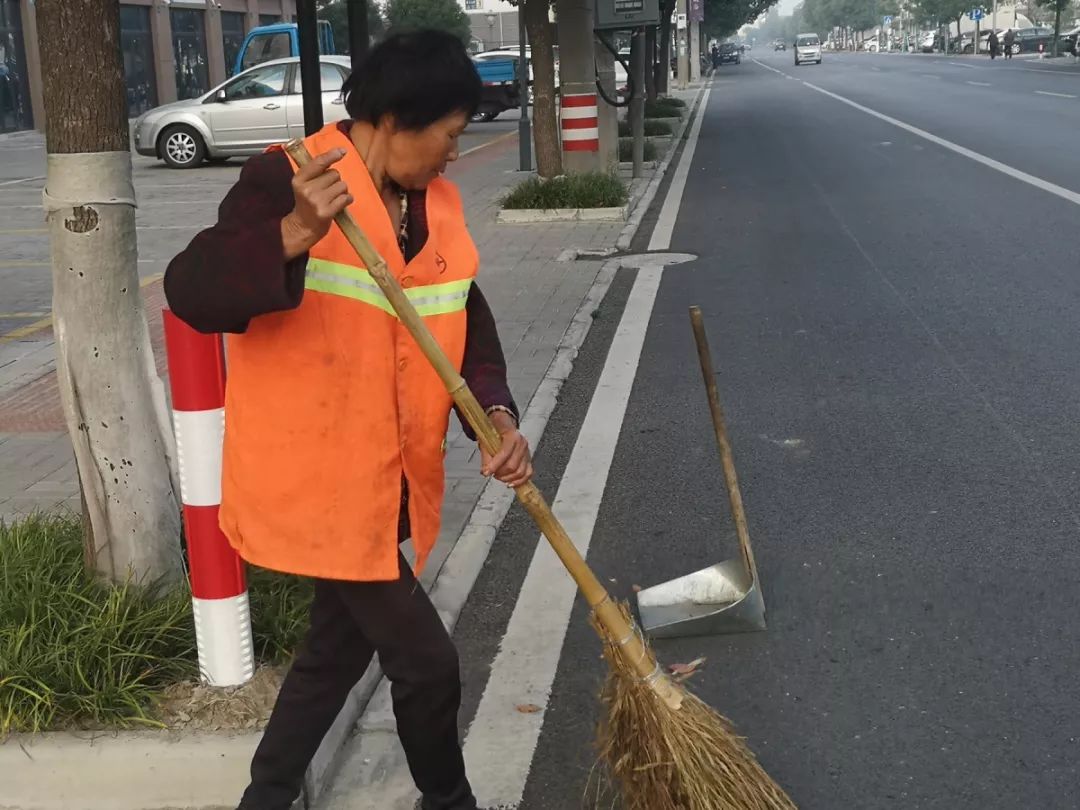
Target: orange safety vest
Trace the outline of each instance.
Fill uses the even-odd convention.
[[[409,484],[408,513],[419,571],[437,539],[444,486],[443,457],[452,401],[443,384],[341,232],[334,226],[309,252],[303,301],[297,309],[255,317],[244,334],[229,335],[220,525],[232,545],[245,560],[262,567],[313,577],[362,581],[391,581],[399,577],[397,537],[403,473]],[[440,177],[429,186],[425,197],[429,238],[417,256],[406,264],[384,204],[351,140],[334,123],[304,140],[310,154],[318,155],[341,146],[347,155],[335,165],[354,198],[350,212],[397,279],[452,362],[460,369],[466,338],[466,300],[479,264],[478,252],[467,230],[459,193],[450,182]]]

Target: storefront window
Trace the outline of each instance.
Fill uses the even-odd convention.
[[[234,72],[236,59],[244,40],[245,32],[245,19],[246,15],[242,12],[221,12],[225,65],[227,74],[231,76]]]
[[[157,105],[156,79],[153,56],[153,46],[150,25],[150,9],[146,7],[121,5],[120,10],[120,17],[122,52],[126,82],[128,110],[129,116],[134,117]]]
[[[23,42],[23,34],[18,0],[0,0],[0,132],[33,128],[33,123],[26,66],[27,62]]]
[[[282,21],[281,15],[267,14],[260,14],[259,19],[260,25],[271,25],[276,24]]]
[[[177,96],[180,100],[198,97],[209,90],[208,64],[204,12],[200,10],[175,9],[170,9],[170,17],[172,30]]]

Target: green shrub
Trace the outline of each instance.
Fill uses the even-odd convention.
[[[185,584],[166,589],[133,585],[112,586],[89,575],[84,568],[81,526],[78,517],[35,515],[11,524],[0,523],[0,735],[12,732],[35,732],[54,728],[157,725],[152,716],[154,701],[168,685],[198,676],[190,592]],[[248,585],[258,663],[286,661],[304,632],[311,585],[302,579],[254,570]]]
[[[675,118],[680,117],[684,114],[685,108],[685,103],[678,99],[673,99],[667,98],[654,101],[646,101],[645,106],[645,118]]]
[[[667,136],[672,135],[672,128],[668,122],[649,119],[644,119],[644,134],[646,137]],[[624,137],[631,136],[631,125],[629,121],[623,120],[619,122],[618,131],[619,136]]]
[[[546,181],[534,177],[519,184],[501,201],[505,209],[565,209],[619,207],[626,204],[628,197],[626,188],[616,175],[599,172],[590,172],[563,176]]]
[[[632,161],[632,148],[633,140],[630,138],[621,138],[619,141],[619,158],[620,162],[628,162]],[[643,146],[643,160],[648,161],[655,161],[657,158],[657,148],[655,142],[646,140]]]

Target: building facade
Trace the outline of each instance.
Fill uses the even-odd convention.
[[[122,0],[120,7],[121,42],[130,117],[160,104],[201,95],[228,77],[246,32],[259,25],[295,20],[295,0]],[[45,119],[34,0],[0,0],[0,132],[44,128]]]
[[[457,0],[469,18],[472,37],[472,51],[478,52],[519,45],[520,38],[517,8],[504,0]]]

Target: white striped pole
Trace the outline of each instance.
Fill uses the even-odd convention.
[[[255,672],[249,608],[243,562],[229,544],[218,524],[221,495],[222,450],[224,431],[225,363],[222,336],[198,333],[166,309],[163,318],[186,535],[199,665],[203,682],[213,686],[239,685],[250,680]]]
[[[563,152],[599,152],[599,142],[598,96],[594,94],[562,95],[560,112],[562,147]]]

